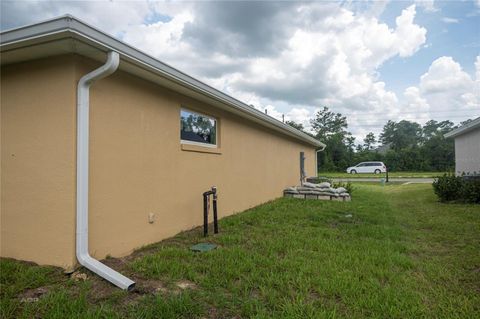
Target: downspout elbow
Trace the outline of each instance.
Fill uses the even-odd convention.
[[[109,281],[118,287],[124,290],[131,291],[135,286],[135,282],[119,273],[97,260],[92,257],[87,253],[77,253],[77,258],[80,264],[98,275],[103,278]]]
[[[115,72],[118,68],[120,60],[119,54],[111,50],[108,54],[107,60],[104,65],[103,65],[89,73],[83,76],[79,81],[79,89],[87,88],[97,80],[99,80],[108,76]]]

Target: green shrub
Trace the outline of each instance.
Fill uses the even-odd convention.
[[[433,182],[433,186],[435,194],[439,197],[440,201],[444,202],[458,199],[460,196],[460,191],[462,183],[461,178],[451,174],[444,174],[443,176],[438,178]]]
[[[468,178],[464,177],[456,176],[452,174],[444,174],[443,176],[436,179],[433,183],[434,192],[439,198],[441,202],[456,201],[470,203],[480,203],[480,178]]]
[[[339,182],[335,183],[332,183],[332,187],[334,188],[338,188],[341,187],[345,188],[350,195],[351,197],[354,190],[354,188],[351,182],[343,183],[345,182]]]
[[[465,202],[472,203],[479,203],[480,205],[480,178],[475,178],[477,179],[465,179],[463,180],[463,184],[460,193],[461,197]]]

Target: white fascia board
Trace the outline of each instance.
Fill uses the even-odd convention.
[[[0,52],[5,52],[26,46],[33,46],[37,44],[69,37],[87,44],[105,53],[112,50],[119,53],[122,60],[130,63],[159,75],[188,89],[206,96],[227,106],[225,109],[262,125],[280,132],[308,144],[322,149],[326,145],[307,134],[279,121],[236,99],[186,74],[123,42],[118,40],[70,15],[60,17],[35,24],[0,32]],[[75,50],[74,45],[71,52]],[[83,52],[75,52],[80,54]]]
[[[480,129],[480,116],[472,121],[464,125],[449,132],[444,135],[445,138],[454,137],[467,133],[475,129]]]

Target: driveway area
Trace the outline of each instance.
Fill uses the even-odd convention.
[[[412,184],[416,183],[423,184],[429,184],[433,183],[434,179],[435,178],[389,178],[389,182],[400,182]],[[380,183],[382,178],[334,178],[333,181],[336,182],[375,182]]]

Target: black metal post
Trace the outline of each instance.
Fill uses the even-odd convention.
[[[206,237],[208,233],[208,196],[205,192],[203,195],[204,213],[204,237]]]
[[[210,195],[213,195],[213,203],[214,233],[217,234],[218,232],[218,224],[217,203],[217,190],[215,186],[213,186],[210,191],[205,192],[203,193],[204,213],[204,236],[205,238],[208,234],[208,217],[209,209]]]
[[[386,167],[386,183],[390,182],[389,181],[388,168],[388,167]]]
[[[217,191],[216,187],[212,187],[213,197],[213,208],[214,226],[214,233],[217,234],[218,234],[218,224],[217,205]]]

